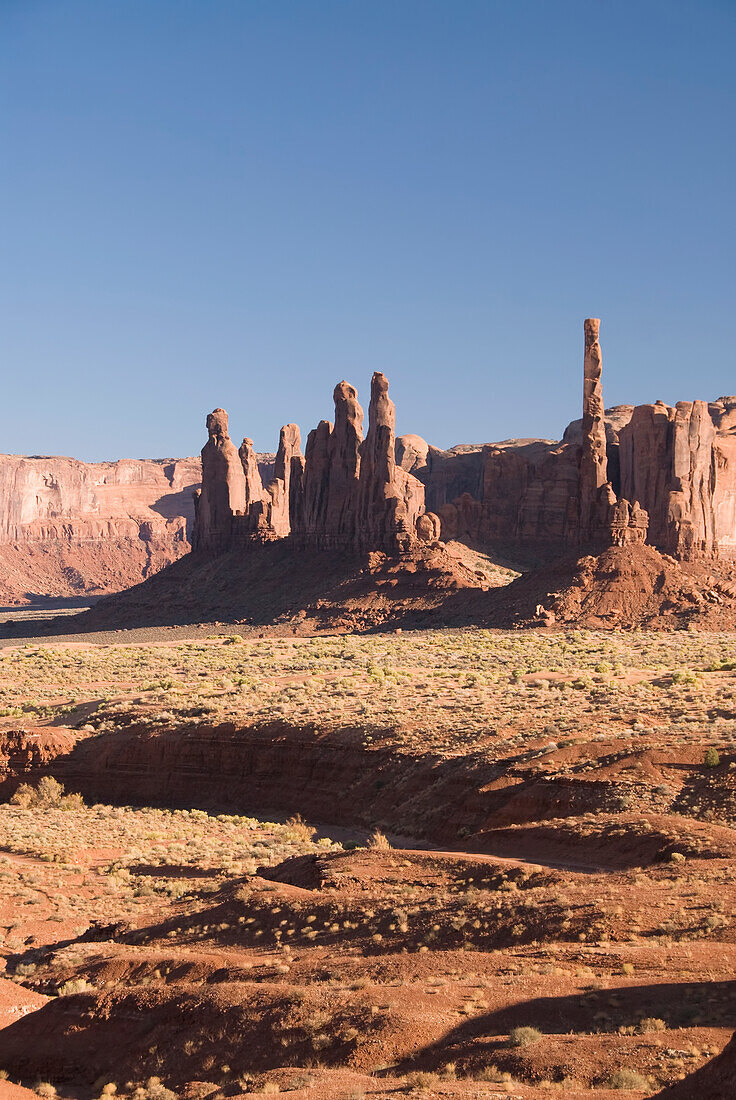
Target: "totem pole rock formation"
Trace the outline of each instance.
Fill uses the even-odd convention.
[[[368,434],[361,448],[357,540],[362,549],[406,550],[416,538],[416,521],[424,509],[424,491],[418,480],[395,463],[395,405],[388,395],[388,381],[383,373],[375,372],[372,379]]]
[[[193,548],[200,550],[217,550],[226,548],[231,541],[233,516],[245,510],[245,477],[239,453],[229,436],[227,412],[219,408],[208,415],[206,422],[209,438],[202,450],[202,488],[195,496],[195,522],[193,536]]]
[[[602,357],[599,339],[600,319],[591,318],[584,321],[584,372],[583,395],[582,442],[580,464],[580,535],[582,542],[594,538],[601,521],[606,522],[609,508],[615,501],[615,495],[608,481],[607,447],[604,405],[602,391]]]

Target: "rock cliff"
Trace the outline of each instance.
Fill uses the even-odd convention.
[[[193,492],[201,481],[200,458],[149,460],[122,459],[116,462],[86,463],[70,457],[0,455],[0,604],[20,605],[35,597],[81,597],[118,591],[138,583],[189,551],[194,514]],[[269,476],[275,458],[271,455],[255,455],[263,476]]]
[[[199,483],[199,462],[194,459],[164,460],[122,460],[118,462],[90,464],[66,457],[29,457],[0,455],[0,601],[10,604],[21,603],[35,595],[64,597],[114,591],[136,583],[187,552],[193,516],[192,489]]]

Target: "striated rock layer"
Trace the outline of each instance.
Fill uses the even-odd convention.
[[[63,597],[120,590],[160,569],[188,551],[193,514],[192,489],[200,480],[199,460],[123,460],[112,463],[84,463],[73,458],[0,456],[0,600],[6,603],[20,603],[35,595]]]

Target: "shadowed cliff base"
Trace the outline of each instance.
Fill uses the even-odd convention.
[[[40,623],[6,622],[0,629],[0,637],[8,639],[58,634],[85,634],[128,629],[151,629],[209,623],[247,630],[266,626],[292,635],[469,626],[492,628],[694,629],[727,630],[736,626],[736,583],[731,562],[707,561],[680,562],[643,544],[609,548],[599,555],[566,555],[512,580],[513,570],[494,568],[489,561],[463,547],[451,549],[440,543],[428,544],[402,554],[348,555],[341,551],[296,551],[286,539],[240,551],[189,555],[132,589],[103,599],[83,614]]]
[[[710,1062],[678,1083],[656,1094],[655,1100],[692,1100],[697,1096],[709,1100],[731,1100],[736,1094],[736,1034],[721,1053]]]

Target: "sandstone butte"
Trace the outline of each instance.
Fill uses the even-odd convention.
[[[356,389],[344,380],[334,388],[334,421],[323,420],[307,436],[303,452],[299,426],[290,422],[281,429],[277,455],[257,455],[249,437],[238,448],[230,438],[227,412],[217,408],[207,417],[208,437],[200,462],[194,458],[89,464],[68,458],[0,456],[0,599],[20,603],[33,594],[61,596],[115,591],[143,580],[192,548],[204,555],[282,540],[295,549],[402,554],[417,546],[451,541],[507,556],[524,570],[576,549],[582,553],[642,543],[681,561],[733,558],[736,548],[736,398],[604,408],[598,319],[585,320],[582,418],[567,427],[561,440],[519,439],[442,451],[415,434],[395,438],[395,412],[384,374],[373,375],[366,431]]]

